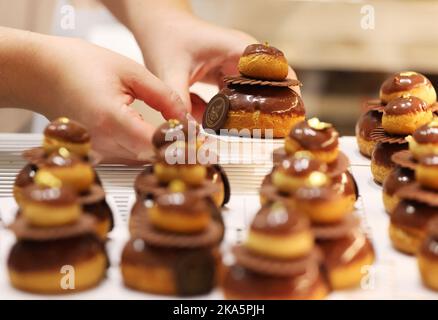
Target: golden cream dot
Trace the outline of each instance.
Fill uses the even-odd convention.
[[[169,184],[169,188],[171,192],[176,193],[184,192],[186,190],[186,186],[184,182],[180,180],[174,180]]]
[[[68,124],[70,121],[70,119],[66,117],[62,117],[58,119],[58,121],[64,124]]]
[[[62,187],[62,181],[58,178],[49,172],[43,170],[39,170],[41,171],[38,171],[35,177],[35,183],[40,186],[54,188],[58,188]]]
[[[63,158],[69,158],[71,156],[70,152],[65,148],[63,147],[59,149],[58,152]]]
[[[327,175],[321,172],[317,171],[315,171],[310,174],[307,180],[307,185],[311,187],[319,187],[323,186],[327,184],[329,180]]]
[[[172,119],[168,120],[168,123],[170,128],[174,128],[180,124],[180,121],[176,119]]]
[[[332,125],[331,123],[321,122],[318,118],[314,117],[316,118],[312,118],[307,121],[309,126],[314,129],[317,130],[323,130],[332,127]]]

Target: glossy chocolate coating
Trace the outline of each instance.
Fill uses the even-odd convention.
[[[28,164],[22,169],[16,177],[15,182],[15,186],[22,188],[26,187],[32,184],[33,184],[35,175],[37,171],[38,170],[36,166],[31,164]]]
[[[318,241],[317,244],[322,250],[324,258],[324,266],[329,270],[339,267],[348,265],[362,259],[369,254],[374,252],[371,244],[364,234],[356,230],[356,231],[350,233],[344,237],[336,239]]]
[[[140,239],[132,239],[126,245],[122,254],[122,264],[126,264],[133,265],[169,269],[173,271],[177,293],[175,294],[184,296],[189,295],[205,294],[211,291],[215,285],[216,265],[216,259],[213,248],[191,249],[179,249],[160,247],[154,247],[149,245]]]
[[[426,155],[428,156],[423,156],[419,159],[419,163],[423,166],[430,167],[437,167],[438,165],[438,155]]]
[[[181,138],[185,141],[188,141],[189,137],[189,134],[193,134],[193,137],[190,137],[195,142],[199,133],[199,125],[194,121],[190,121],[186,119],[181,121],[177,120],[170,120],[161,125],[155,132],[152,139],[152,142],[155,148],[159,149],[164,146],[172,143],[176,140]]]
[[[194,193],[188,192],[178,192],[176,193],[169,193],[158,196],[155,201],[158,207],[163,210],[168,210],[186,212],[188,214],[202,212],[206,212],[210,211],[209,205],[205,199],[198,196]]]
[[[390,168],[395,166],[394,162],[391,159],[392,155],[399,151],[406,150],[408,149],[408,145],[407,143],[401,144],[396,144],[398,143],[393,144],[385,143],[378,142],[375,147],[372,155],[372,159],[375,163],[375,164]]]
[[[25,200],[52,206],[62,205],[66,205],[75,204],[77,201],[77,196],[75,192],[71,189],[66,187],[58,188],[50,188],[33,185],[24,189],[23,195]]]
[[[369,141],[372,140],[370,136],[373,130],[381,126],[381,123],[382,113],[381,113],[377,111],[370,110],[362,114],[359,118],[356,125],[356,135],[359,136],[365,140]]]
[[[64,239],[60,239],[48,241],[33,241],[19,240],[12,248],[7,263],[9,268],[15,271],[22,272],[32,272],[51,271],[59,273],[62,266],[66,265],[70,265],[74,266],[79,263],[84,262],[95,257],[98,254],[105,254],[105,250],[103,244],[93,235],[84,235],[82,236]]]
[[[247,47],[242,55],[243,56],[247,56],[255,54],[265,54],[277,57],[284,57],[284,53],[275,47],[262,44],[254,44],[247,46]]]
[[[428,235],[422,244],[420,248],[419,254],[425,257],[425,258],[437,261],[438,259],[438,235]]]
[[[242,298],[251,299],[269,298],[286,299],[305,299],[312,295],[317,287],[321,284],[321,279],[318,270],[313,268],[307,272],[297,275],[288,277],[280,276],[273,276],[256,273],[246,268],[234,264],[228,271],[224,280],[224,289],[229,292],[237,295]]]
[[[415,141],[420,144],[431,144],[438,143],[438,126],[432,126],[428,124],[426,124],[414,131],[413,135],[412,135]]]
[[[425,232],[428,224],[433,218],[438,217],[438,208],[433,207],[419,202],[406,200],[401,200],[394,210],[393,214],[391,216],[391,223],[404,227],[419,229]]]
[[[387,115],[397,116],[426,111],[427,110],[427,106],[426,102],[419,98],[412,96],[407,97],[402,97],[392,100],[386,105],[383,112]]]
[[[277,235],[287,235],[308,229],[310,226],[309,220],[302,214],[293,209],[287,208],[283,205],[279,203],[273,203],[275,204],[266,205],[262,207],[255,217],[251,226],[251,230],[263,233]]]
[[[279,168],[282,171],[292,176],[303,177],[307,176],[313,172],[317,171],[322,172],[326,172],[327,168],[326,164],[322,163],[318,160],[307,157],[296,157],[292,156],[285,159],[280,163]]]
[[[320,150],[328,151],[333,150],[338,147],[339,143],[338,139],[339,135],[337,131],[332,127],[327,128],[320,130],[315,129],[310,126],[307,121],[302,121],[292,128],[289,134],[289,138],[293,139],[294,141],[299,143],[305,150],[311,150],[315,151]]]
[[[82,158],[74,154],[70,153],[67,155],[60,154],[59,150],[50,155],[45,161],[44,164],[47,167],[71,167],[79,163],[85,163],[82,159]]]
[[[65,141],[73,143],[85,143],[90,141],[90,136],[86,128],[77,122],[69,119],[62,118],[54,121],[49,124],[44,131],[44,135],[55,139],[59,139]]]
[[[389,78],[382,83],[381,91],[386,94],[390,94],[392,93],[410,90],[417,87],[430,84],[430,82],[427,78],[422,75],[418,73],[413,73],[411,72],[407,73],[403,72],[394,75]]]
[[[231,194],[231,188],[228,177],[225,171],[220,165],[216,164],[211,166],[207,167],[207,179],[213,182],[223,186],[224,194],[224,199],[222,204],[220,205],[222,206],[226,205],[230,200]]]
[[[112,230],[114,226],[114,222],[113,215],[111,209],[105,199],[104,199],[94,203],[92,203],[83,205],[83,210],[85,214],[89,214],[91,215],[99,221],[103,221],[108,220],[110,221],[110,230]]]
[[[358,198],[358,191],[356,183],[352,174],[348,171],[347,171],[336,177],[332,178],[331,187],[334,190],[338,193],[343,195],[346,196],[354,195]]]
[[[399,190],[403,187],[414,181],[415,181],[415,175],[413,170],[407,168],[403,168],[397,165],[386,178],[383,184],[383,192],[391,196],[395,194]]]
[[[230,104],[230,111],[236,111],[253,112],[260,111],[261,113],[283,115],[281,114],[291,115],[304,116],[305,112],[304,103],[297,93],[290,88],[249,85],[228,85],[219,92],[229,98]]]

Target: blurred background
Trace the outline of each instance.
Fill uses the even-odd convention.
[[[354,134],[354,125],[364,100],[377,97],[380,83],[391,73],[403,70],[415,70],[425,74],[438,86],[438,28],[434,27],[438,16],[438,1],[432,0],[317,1],[271,0],[191,0],[196,14],[214,23],[243,30],[253,35],[262,42],[266,41],[284,51],[303,84],[303,98],[310,116],[317,115],[324,120],[333,122],[344,135]],[[65,36],[82,38],[125,55],[137,61],[142,62],[141,53],[129,31],[118,23],[96,0],[0,0],[0,25]],[[46,123],[45,118],[24,111],[10,110],[0,110],[0,132],[40,132]],[[76,12],[76,26],[74,30],[63,30],[59,24],[64,5],[73,5]],[[159,114],[140,103],[135,103],[135,107],[157,124],[163,120]],[[192,89],[207,100],[218,90],[212,86],[197,85]]]

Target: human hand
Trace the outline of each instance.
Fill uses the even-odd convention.
[[[129,59],[107,50],[80,40],[49,37],[44,43],[44,51],[40,55],[45,64],[45,89],[37,101],[42,108],[41,112],[50,119],[66,116],[82,123],[90,130],[93,148],[105,157],[105,161],[116,162],[135,162],[145,160],[149,155],[152,149],[150,143],[154,128],[142,119],[139,113],[129,106],[136,99],[141,100],[158,110],[167,118],[182,118],[186,112],[185,108],[179,96],[142,66]]]
[[[190,100],[189,89],[192,84],[199,81],[221,85],[223,75],[238,74],[237,67],[238,61],[246,46],[257,42],[254,38],[242,32],[216,26],[201,20],[185,12],[167,10],[156,17],[160,21],[147,20],[145,28],[137,28],[135,34],[143,53],[146,65],[153,73],[170,87],[178,92],[188,109],[198,120],[202,119],[203,109],[195,109],[195,104]],[[296,74],[291,68],[289,77],[296,79]]]

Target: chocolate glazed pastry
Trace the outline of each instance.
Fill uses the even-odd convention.
[[[151,246],[142,240],[138,239],[133,239],[128,242],[123,251],[122,258],[122,270],[126,284],[132,288],[162,294],[171,294],[181,296],[189,296],[205,294],[211,291],[217,282],[219,256],[215,254],[215,249],[210,247],[193,249],[181,249]],[[146,272],[151,275],[151,281],[143,286],[137,282],[130,282],[130,272],[138,268],[144,268],[144,272],[151,270],[160,270],[163,276],[158,283],[150,284],[156,279],[153,273]]]
[[[82,143],[90,141],[90,136],[87,130],[83,126],[78,123],[74,121],[61,118],[49,124],[44,131],[44,135],[53,138],[71,142],[76,143]]]
[[[260,111],[261,113],[283,115],[281,114],[287,115],[292,114],[300,116],[304,116],[305,114],[304,103],[296,92],[288,88],[262,86],[244,85],[228,85],[219,92],[228,98],[230,102],[230,111],[238,111],[253,112]]]
[[[317,130],[313,128],[309,125],[308,121],[303,121],[298,124],[290,131],[289,138],[299,143],[303,149],[313,151],[320,151],[318,150],[329,151],[333,150],[339,146],[338,134],[333,127],[329,127],[322,130]]]
[[[222,205],[221,204],[222,207],[226,205],[230,201],[231,193],[231,188],[228,177],[224,170],[220,165],[216,164],[211,167],[217,172],[218,172],[221,178],[223,184],[224,190],[224,199]]]
[[[394,144],[384,143],[378,142],[376,145],[372,155],[372,159],[371,168],[374,178],[378,183],[383,183],[384,179],[389,175],[391,169],[395,167],[395,163],[391,159],[392,155],[400,151],[408,149],[408,143],[400,144],[396,143]]]
[[[88,234],[75,237],[63,239],[59,239],[47,241],[37,241],[21,240],[16,243],[11,250],[7,264],[10,269],[21,272],[27,272],[48,270],[52,270],[59,272],[60,268],[65,265],[74,265],[88,260],[98,253],[105,253],[104,245],[94,235]]]
[[[89,214],[96,218],[99,221],[104,221],[108,219],[109,219],[110,223],[108,232],[109,231],[111,231],[114,227],[114,220],[113,216],[112,211],[105,199],[102,200],[94,203],[86,204],[83,205],[83,210],[85,214]]]
[[[412,72],[407,73],[402,73],[389,78],[384,82],[381,88],[382,93],[387,94],[409,90],[421,86],[426,85],[430,83],[427,78],[420,74]]]
[[[34,178],[36,173],[38,169],[35,165],[31,164],[27,164],[19,173],[16,177],[15,182],[15,186],[21,188],[22,188],[26,187],[30,185],[34,182]]]
[[[363,155],[367,157],[371,157],[372,151],[376,143],[371,139],[371,134],[373,130],[381,126],[382,113],[377,111],[369,110],[361,115],[358,120],[356,124],[355,130],[356,136],[360,151]]]

